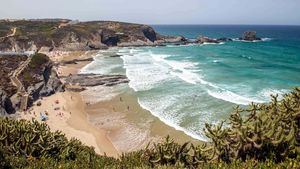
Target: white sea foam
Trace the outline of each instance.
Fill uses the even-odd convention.
[[[142,52],[134,50],[130,50],[130,53],[134,54],[131,56],[126,55],[122,57],[124,61],[124,66],[126,69],[126,73],[130,81],[129,85],[136,91],[142,91],[151,89],[160,83],[170,80],[174,79],[174,77],[180,78],[183,81],[193,85],[200,84],[204,85],[203,88],[206,89],[208,94],[213,97],[226,101],[231,102],[236,104],[247,105],[252,102],[259,103],[265,102],[265,100],[258,97],[256,98],[247,96],[243,96],[222,88],[215,84],[204,80],[200,73],[196,73],[198,64],[191,62],[187,61],[183,61],[167,60],[171,55],[158,54],[154,54],[151,52]],[[220,62],[217,60],[212,61],[215,63]]]
[[[273,39],[271,38],[262,38],[262,41],[271,41]]]
[[[261,38],[261,40],[248,41],[239,39],[240,38],[234,38],[231,40],[235,41],[242,42],[252,43],[264,41],[271,41],[272,39],[273,38],[269,38],[265,37],[267,38]]]
[[[105,52],[100,51],[99,53],[94,56],[93,57],[94,60],[89,64],[88,64],[82,68],[79,72],[79,73],[84,74],[92,73],[95,74],[111,74],[112,70],[116,68],[122,67],[122,64],[120,63],[117,64],[116,61],[112,60],[115,58],[105,57]]]
[[[241,57],[246,58],[250,60],[252,59],[252,57],[244,55],[241,55]]]
[[[242,96],[239,95],[230,91],[226,90],[220,90],[214,91],[208,90],[208,94],[216,98],[233,103],[243,105],[247,105],[251,103],[252,102],[258,103],[262,103],[265,101],[255,99]]]
[[[120,57],[123,59],[124,67],[126,70],[126,74],[129,79],[130,79],[129,86],[135,90],[136,91],[142,91],[149,90],[159,83],[163,82],[169,78],[171,77],[168,75],[169,69],[159,64],[157,64],[153,63],[153,58],[151,58],[151,53],[147,52],[137,52],[133,50],[129,50],[130,55],[124,55]]]
[[[145,102],[141,102],[138,98],[138,102],[142,108],[151,112],[151,114],[158,118],[163,122],[169,126],[173,127],[174,128],[179,131],[182,131],[186,134],[192,137],[192,138],[204,141],[208,141],[207,140],[204,136],[201,136],[197,134],[196,133],[186,129],[186,128],[180,126],[175,122],[173,122],[177,120],[173,118],[175,117],[171,117],[163,116],[161,112],[162,112],[165,110],[155,111],[144,103]]]
[[[274,95],[278,95],[279,99],[282,99],[284,94],[288,93],[289,91],[290,93],[290,90],[282,89],[280,90],[276,89],[272,89],[268,88],[270,89],[264,89],[260,92],[259,93],[260,97],[266,102],[270,101],[271,97],[269,96]]]
[[[192,72],[197,68],[194,67],[198,65],[199,64],[187,61],[179,61],[167,60],[165,59],[169,56],[165,55],[152,55],[152,56],[156,61],[165,63],[166,64],[171,68],[170,74],[178,77],[184,81],[191,84],[196,84],[201,81],[201,79],[198,74]]]
[[[201,76],[193,71],[197,71],[197,63],[186,61],[180,61],[170,60],[166,59],[171,55],[158,54],[154,54],[151,52],[140,52],[132,49],[128,52],[133,55],[123,55],[122,58],[124,63],[124,67],[126,70],[126,74],[130,81],[129,85],[136,91],[145,90],[150,90],[153,86],[170,79],[177,77],[188,83],[192,84],[196,84],[202,81]]]
[[[221,45],[225,44],[225,42],[215,43],[205,42],[201,44],[200,45],[200,46],[209,45]]]

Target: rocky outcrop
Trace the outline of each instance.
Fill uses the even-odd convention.
[[[256,32],[254,31],[248,31],[244,32],[244,33],[242,38],[238,38],[241,40],[248,41],[255,41],[262,40],[262,39],[256,36]]]
[[[50,69],[45,69],[45,70],[43,74],[44,77],[43,78],[44,80],[38,83],[32,85],[27,88],[27,91],[29,94],[30,95],[29,104],[31,104],[35,101],[42,97],[46,97],[51,95],[57,92],[61,92],[64,91],[64,87],[62,83],[58,77],[55,71],[54,71]],[[51,72],[48,72],[49,71]]]
[[[65,80],[67,84],[76,85],[85,87],[89,87],[102,85],[107,86],[112,86],[123,83],[127,83],[129,82],[128,78],[124,75],[105,75],[87,74],[79,74],[75,75],[72,75],[66,78]]]
[[[188,41],[185,37],[181,36],[165,36],[158,34],[158,41],[157,39],[156,44],[167,43],[184,43]]]
[[[203,36],[199,36],[196,41],[196,43],[204,44],[205,43],[219,43],[224,42],[233,41],[232,39],[224,37],[216,39],[211,38]]]
[[[6,93],[5,91],[0,88],[0,115],[2,115],[11,114],[15,112],[15,109],[9,97]]]
[[[204,36],[199,36],[196,41],[196,42],[201,44],[206,43],[219,43],[221,42],[216,39],[209,38]]]

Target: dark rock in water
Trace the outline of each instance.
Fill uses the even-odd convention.
[[[158,35],[158,40],[156,42],[157,44],[168,43],[182,43],[187,41],[187,39],[185,37],[181,36],[165,36],[158,34],[157,37]]]
[[[242,38],[238,38],[241,40],[248,41],[253,41],[260,40],[262,39],[256,36],[256,32],[254,31],[248,31],[244,32],[244,33]]]
[[[210,38],[203,36],[199,36],[196,41],[196,42],[201,44],[206,43],[220,43],[218,40]]]
[[[114,54],[116,55],[109,56],[112,57],[121,57],[123,55]]]
[[[230,38],[222,37],[223,38],[218,38],[217,41],[222,42],[234,41]]]
[[[11,114],[15,112],[15,110],[12,103],[10,99],[7,95],[6,92],[1,89],[0,90],[0,115],[2,115]]]
[[[196,43],[201,43],[199,44],[208,43],[219,43],[224,42],[233,41],[232,39],[224,37],[216,39],[211,38],[203,36],[199,36],[195,42]]]
[[[97,86],[102,85],[107,86],[111,86],[123,83],[128,83],[129,81],[125,75],[105,75],[87,74],[76,74],[78,75],[73,75],[66,78],[66,83],[72,84],[73,85],[77,85],[87,87]]]

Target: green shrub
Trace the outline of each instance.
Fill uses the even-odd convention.
[[[46,63],[49,62],[49,59],[47,55],[39,53],[37,53],[33,55],[30,64],[29,62],[29,67],[33,69],[37,68],[38,67],[41,65]]]

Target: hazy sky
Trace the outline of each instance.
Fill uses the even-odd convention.
[[[64,18],[84,20],[113,20],[151,24],[285,24],[300,25],[300,0],[0,0],[0,18]]]

